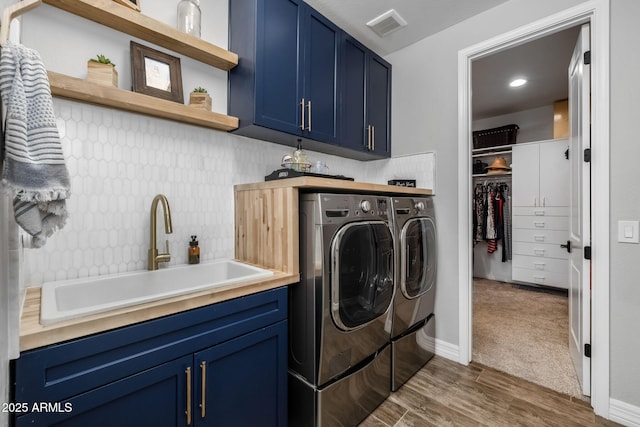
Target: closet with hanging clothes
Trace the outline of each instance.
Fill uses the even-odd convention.
[[[474,268],[474,277],[478,277],[502,281],[511,281],[512,275],[511,259],[512,255],[512,217],[511,158],[511,145],[473,149],[472,216],[473,221],[472,229]]]

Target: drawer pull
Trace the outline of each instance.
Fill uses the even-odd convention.
[[[542,242],[545,240],[545,236],[541,235],[535,235],[534,238],[535,241]]]
[[[200,404],[201,410],[201,417],[204,418],[206,417],[206,362],[202,361],[200,365],[201,369],[201,393],[202,399]]]
[[[537,228],[544,228],[545,226],[545,222],[534,222],[534,226]]]
[[[536,210],[535,212],[534,210],[534,215],[537,216],[543,216],[545,215],[545,211],[541,210]]]
[[[545,250],[543,249],[534,249],[534,254],[537,256],[544,256],[545,252]]]
[[[534,268],[537,270],[544,270],[545,268],[545,263],[534,263]]]
[[[186,377],[186,410],[185,412],[187,420],[186,424],[191,426],[191,390],[192,386],[191,381],[191,367],[187,367],[185,371]]]

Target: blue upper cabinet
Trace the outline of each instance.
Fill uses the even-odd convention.
[[[243,67],[256,67],[252,70],[242,70],[229,76],[230,82],[230,90],[234,92],[234,97],[229,97],[230,107],[235,108],[237,104],[242,104],[242,125],[251,124],[252,94],[247,92],[241,100],[235,93],[239,84],[250,92],[249,88],[244,87],[246,81],[241,71],[252,71],[255,79],[255,124],[292,134],[301,134],[300,111],[304,87],[303,70],[299,66],[302,59],[301,24],[304,18],[302,0],[285,0],[269,1],[258,1],[256,11],[251,14],[256,16],[255,63],[249,55],[242,55]],[[247,25],[234,25],[229,27],[234,45],[239,39],[252,38],[246,31],[251,29]],[[251,5],[251,1],[230,0],[231,19],[244,20],[243,16],[237,17],[239,7],[245,8]],[[246,40],[247,48],[243,52],[251,49],[252,40]]]
[[[338,68],[338,57],[340,38],[340,30],[316,11],[309,7],[305,7],[305,31],[304,44],[305,48],[304,57],[304,90],[302,106],[305,111],[300,115],[303,120],[303,136],[307,135],[315,140],[334,144],[338,142],[337,76]]]
[[[388,63],[365,47],[351,36],[344,34],[341,46],[341,71],[340,76],[342,84],[340,97],[341,140],[344,145],[354,150],[380,157],[387,157],[391,156],[390,131],[391,68]]]
[[[367,111],[368,149],[378,155],[389,157],[391,154],[391,147],[390,128],[391,118],[391,65],[373,53],[369,53],[367,64],[368,62],[366,105]]]
[[[350,120],[340,103],[350,101],[351,87],[342,81],[344,66],[341,62],[344,56],[341,52],[345,32],[301,0],[229,0],[229,49],[239,55],[239,64],[229,72],[228,114],[239,118],[239,127],[235,133],[263,140],[294,146],[302,139],[303,148],[363,160],[390,156],[390,149],[385,152],[377,148],[390,143],[388,137],[374,149],[364,149],[349,135],[342,135],[343,123]],[[363,94],[356,94],[358,103],[365,109]],[[388,116],[389,106],[385,105],[379,116]],[[390,89],[385,91],[385,97],[390,101]],[[386,122],[383,127],[388,134],[389,126]],[[361,84],[367,84],[367,80],[362,77]],[[365,48],[367,59],[371,53]]]

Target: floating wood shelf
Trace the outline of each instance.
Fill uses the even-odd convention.
[[[218,113],[205,111],[174,102],[117,88],[91,83],[85,80],[67,76],[59,73],[49,71],[48,73],[52,94],[56,96],[143,114],[177,121],[214,129],[227,131],[237,129],[238,125],[238,118]]]
[[[109,0],[42,0],[47,4],[122,32],[133,36],[223,70],[227,71],[238,64],[238,55],[203,40],[180,31],[171,26],[153,19],[141,13]]]

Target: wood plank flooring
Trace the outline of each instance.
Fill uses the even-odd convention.
[[[595,415],[587,402],[558,392],[476,363],[465,366],[442,357],[436,356],[405,384],[382,403],[360,426],[365,427],[480,426],[593,426],[606,427],[619,425]]]

